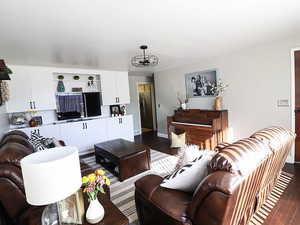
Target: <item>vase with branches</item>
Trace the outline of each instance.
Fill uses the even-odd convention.
[[[228,87],[229,85],[222,82],[220,78],[216,83],[216,85],[214,85],[212,89],[212,94],[213,92],[214,96],[216,96],[215,100],[215,104],[214,106],[215,110],[222,110],[222,97],[221,97],[222,95]]]
[[[180,105],[180,109],[182,110],[186,110],[187,109],[187,105],[186,105],[189,101],[189,100],[186,96],[185,98],[181,97],[180,93],[178,91],[177,96],[177,98]]]

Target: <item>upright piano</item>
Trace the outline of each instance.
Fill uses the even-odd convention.
[[[210,110],[192,109],[187,110],[175,110],[174,115],[167,117],[167,123],[169,140],[171,136],[171,132],[178,133],[186,132],[186,140],[187,144],[193,144],[197,145],[202,149],[214,149],[219,143],[227,141],[228,119],[228,110]]]

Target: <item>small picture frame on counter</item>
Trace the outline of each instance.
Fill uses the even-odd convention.
[[[38,127],[39,126],[43,125],[43,123],[42,116],[36,116],[31,118],[36,121]]]
[[[110,108],[110,112],[112,117],[118,116],[121,115],[121,110],[120,105],[111,105]]]

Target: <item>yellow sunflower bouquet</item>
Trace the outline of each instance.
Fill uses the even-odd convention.
[[[82,177],[82,182],[83,192],[86,193],[87,193],[89,200],[95,200],[99,191],[104,194],[105,194],[105,192],[103,186],[106,185],[110,185],[110,181],[105,175],[105,171],[101,170],[96,170],[95,172],[90,174],[87,176]]]

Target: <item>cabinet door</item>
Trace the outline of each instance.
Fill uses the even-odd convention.
[[[116,93],[117,93],[115,78],[115,72],[103,72],[100,76],[101,82],[102,100],[102,104],[105,105],[112,105],[117,103],[116,99],[117,95]]]
[[[133,120],[132,115],[129,115],[121,117],[121,123],[119,127],[120,131],[120,138],[130,141],[134,142],[134,135]]]
[[[60,124],[60,130],[61,140],[63,140],[67,146],[73,146],[78,148],[80,152],[81,151],[85,151],[85,144],[84,144],[86,137],[86,130],[84,124],[84,122],[74,122],[70,123]]]
[[[33,103],[36,110],[51,110],[56,109],[55,94],[53,83],[53,76],[50,70],[46,68],[41,68],[37,67],[34,71],[33,69],[30,75],[31,77],[32,97]]]
[[[116,72],[115,78],[116,80],[116,87],[118,100],[118,104],[130,104],[130,98],[129,87],[128,72]]]
[[[60,130],[59,125],[48,125],[44,126],[38,127],[37,128],[41,136],[48,138],[54,138],[58,140],[61,140]]]
[[[120,131],[120,118],[118,117],[110,117],[112,118],[107,118],[107,139],[110,140],[121,138]]]
[[[31,136],[31,134],[33,131],[34,133],[36,129],[37,132],[37,128],[35,127],[31,128],[26,128],[18,129],[24,132],[30,139]]]
[[[31,95],[31,87],[30,83],[31,78],[29,75],[28,69],[26,67],[20,66],[11,66],[11,68],[13,72],[14,73],[10,75],[11,79],[10,81],[7,81],[9,86],[10,94],[10,98],[8,102],[6,104],[6,108],[8,113],[19,112],[24,112],[30,109]]]
[[[93,149],[95,144],[103,142],[107,140],[107,120],[105,119],[95,119],[97,120],[93,120],[85,121],[86,125],[86,131],[85,146],[86,150]]]

